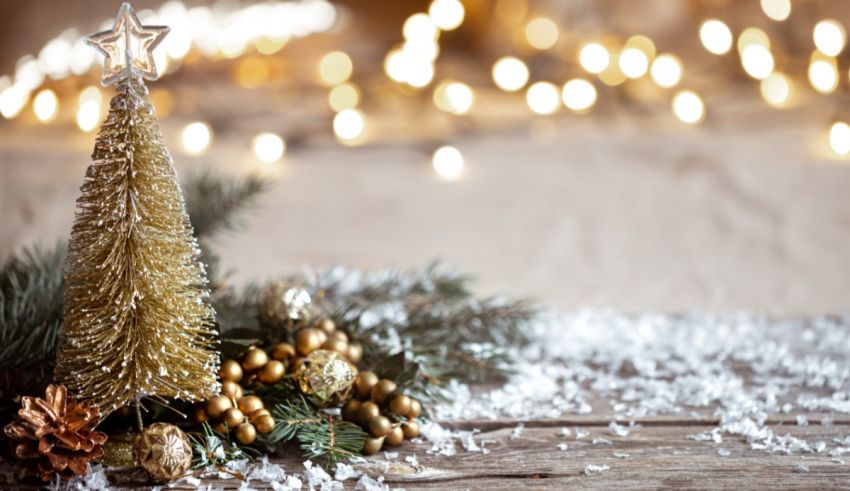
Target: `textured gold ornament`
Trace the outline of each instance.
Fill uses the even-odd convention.
[[[296,375],[301,391],[312,398],[317,405],[325,407],[336,404],[347,398],[350,393],[354,381],[357,376],[357,369],[341,355],[336,352],[324,350],[315,350],[304,359]]]
[[[108,116],[97,138],[93,155],[94,162],[87,170],[70,239],[66,271],[65,305],[61,336],[63,341],[57,355],[56,377],[81,399],[92,399],[105,414],[141,397],[153,396],[197,401],[217,393],[218,357],[213,330],[214,312],[209,303],[206,273],[199,259],[200,250],[192,230],[172,161],[161,134],[143,81],[136,76],[118,81]]]
[[[289,330],[302,326],[310,320],[311,314],[311,296],[305,289],[282,282],[277,282],[269,285],[264,291],[259,307],[259,317],[265,323]]]
[[[164,423],[155,423],[144,429],[134,447],[134,456],[139,465],[143,467],[153,478],[165,482],[172,481],[180,477],[190,468],[192,453],[190,442],[187,435],[176,426]]]

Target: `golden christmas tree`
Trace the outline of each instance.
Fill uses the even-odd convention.
[[[93,155],[94,163],[88,168],[72,230],[67,261],[64,321],[61,329],[62,343],[57,356],[56,376],[80,398],[94,400],[105,413],[144,397],[173,398],[196,400],[218,393],[217,373],[219,361],[212,326],[215,311],[209,306],[206,273],[198,259],[200,250],[193,234],[171,157],[163,141],[142,77],[155,79],[157,75],[151,51],[169,31],[166,27],[142,26],[128,3],[121,7],[112,30],[92,35],[88,41],[105,54],[103,85],[116,84],[117,94],[112,98],[109,114],[98,135]]]

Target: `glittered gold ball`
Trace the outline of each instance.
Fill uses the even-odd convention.
[[[411,410],[405,415],[409,419],[413,419],[418,417],[421,415],[422,409],[421,405],[419,401],[415,399],[411,399]]]
[[[254,426],[250,423],[241,423],[236,429],[234,433],[237,441],[242,444],[246,445],[250,444],[254,442],[256,438],[256,430]]]
[[[264,408],[264,404],[262,400],[258,397],[254,395],[250,395],[244,397],[239,401],[238,406],[241,411],[245,414],[252,414],[256,411]]]
[[[351,399],[344,404],[342,408],[341,413],[343,420],[350,422],[358,422],[359,420],[358,412],[362,403],[356,399]]]
[[[348,347],[347,356],[349,360],[353,363],[358,363],[362,359],[363,353],[363,347],[358,343],[350,343]]]
[[[135,461],[148,472],[157,481],[167,482],[172,481],[180,477],[191,467],[192,451],[188,436],[181,430],[174,425],[163,423],[154,423],[143,430],[134,446],[133,453]]]
[[[244,422],[245,417],[242,411],[237,408],[230,408],[223,414],[222,420],[228,427],[232,429],[237,427]]]
[[[358,410],[358,415],[359,421],[365,425],[369,423],[373,419],[380,415],[380,409],[378,405],[370,401],[366,401],[361,404]]]
[[[310,310],[312,301],[310,295],[305,289],[282,282],[278,282],[270,285],[263,291],[258,310],[260,319],[263,323],[284,329],[291,330],[304,325],[308,322],[311,316]]]
[[[331,319],[327,318],[323,318],[318,320],[315,326],[317,328],[329,335],[335,331],[336,327],[335,323]]]
[[[250,372],[256,371],[265,365],[269,361],[268,356],[264,351],[255,347],[251,347],[242,355],[242,367],[245,371]]]
[[[291,359],[296,355],[294,347],[288,343],[281,343],[274,345],[272,351],[272,358],[276,360],[282,361],[286,361]]]
[[[383,445],[384,441],[383,437],[375,438],[377,437],[367,437],[364,442],[363,455],[373,455],[379,452]]]
[[[404,439],[404,434],[402,428],[399,426],[395,426],[390,430],[386,436],[385,442],[389,445],[393,446],[397,446],[402,444]]]
[[[369,420],[368,426],[370,434],[375,437],[383,437],[387,436],[392,429],[392,425],[388,418],[384,416],[378,416]]]
[[[360,372],[355,382],[356,391],[358,396],[362,399],[368,399],[371,395],[372,390],[379,380],[377,375],[373,372],[369,371]]]
[[[243,372],[242,368],[238,362],[234,360],[227,360],[222,363],[219,373],[220,378],[224,381],[240,382],[243,376]]]
[[[415,421],[409,421],[401,423],[401,428],[403,432],[405,438],[412,439],[418,437],[420,433],[420,429],[419,424]]]
[[[375,402],[380,405],[384,404],[388,396],[397,389],[397,385],[393,381],[386,379],[381,379],[373,388],[371,394],[371,399]]]
[[[402,416],[406,415],[410,411],[411,407],[411,398],[403,394],[398,394],[391,399],[388,407],[392,413]]]
[[[285,366],[281,361],[275,360],[271,360],[262,367],[259,372],[259,380],[265,384],[273,384],[278,382],[283,379],[285,372]]]
[[[274,429],[275,425],[275,420],[269,415],[264,415],[253,422],[253,423],[259,433],[263,434],[267,434],[271,433]]]
[[[347,399],[351,391],[352,385],[357,375],[357,369],[340,354],[332,351],[322,350],[316,350],[306,357],[296,373],[296,378],[303,393],[309,396],[316,405],[326,407],[337,404],[343,400]]]
[[[232,407],[231,400],[225,395],[218,395],[208,400],[206,404],[206,413],[210,418],[215,419],[222,417],[226,410]]]
[[[315,328],[301,329],[296,335],[295,340],[295,347],[298,354],[302,356],[306,356],[320,348],[323,342],[321,336],[325,334]]]

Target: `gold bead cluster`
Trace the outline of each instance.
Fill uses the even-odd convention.
[[[350,342],[346,333],[336,329],[336,324],[330,319],[324,318],[317,321],[314,327],[303,328],[297,331],[294,338],[296,355],[298,355],[293,364],[293,372],[299,366],[301,359],[316,350],[323,349],[339,353],[351,362],[356,364],[362,359],[363,349],[358,342]]]
[[[354,385],[357,398],[353,398],[345,403],[342,408],[342,416],[344,420],[358,424],[370,433],[364,444],[363,454],[370,455],[377,453],[385,445],[396,446],[401,444],[405,438],[412,439],[419,436],[420,429],[416,419],[420,416],[422,409],[420,402],[398,391],[398,385],[389,379],[380,379],[373,371],[360,372],[355,380]]]

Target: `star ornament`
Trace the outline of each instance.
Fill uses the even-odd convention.
[[[102,78],[102,84],[106,86],[111,85],[118,81],[135,76],[141,76],[150,80],[158,79],[158,74],[153,57],[153,50],[166,36],[171,28],[164,26],[142,26],[132,7],[129,3],[123,3],[120,8],[111,30],[99,32],[88,36],[87,42],[105,56]]]

